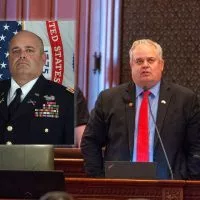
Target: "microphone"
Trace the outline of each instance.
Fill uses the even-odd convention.
[[[155,126],[156,133],[158,137],[160,143],[165,157],[165,161],[166,160],[169,171],[170,172],[171,180],[174,180],[174,177],[171,165],[170,165],[168,157],[163,143],[162,139],[160,135],[160,132],[159,131],[154,117],[153,114],[150,103],[149,99],[148,97],[148,102],[149,106],[150,114],[152,118],[153,122]],[[147,87],[145,85],[143,88],[144,91],[147,91]]]

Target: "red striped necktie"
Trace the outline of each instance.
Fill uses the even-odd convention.
[[[148,162],[149,160],[149,131],[148,114],[148,97],[150,93],[148,90],[143,92],[143,97],[140,108],[138,122],[138,129],[137,146],[137,156],[136,160],[139,162]]]

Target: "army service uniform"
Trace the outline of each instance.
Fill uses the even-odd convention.
[[[21,103],[18,109],[13,116],[9,119],[8,113],[7,98],[8,92],[10,88],[11,82],[10,80],[5,80],[0,82],[0,143],[3,144],[74,144],[74,94],[65,87],[59,84],[53,82],[46,79],[41,75],[36,82],[33,87]]]

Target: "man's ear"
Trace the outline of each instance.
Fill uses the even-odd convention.
[[[164,60],[162,60],[164,59],[160,60],[160,65],[161,63],[162,72],[164,69]]]

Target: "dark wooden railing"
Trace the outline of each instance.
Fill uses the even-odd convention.
[[[62,170],[64,173],[65,177],[86,177],[86,175],[84,171],[84,166],[83,159],[81,154],[80,149],[74,148],[55,148],[54,155],[55,158],[54,159],[55,169],[58,170]]]

